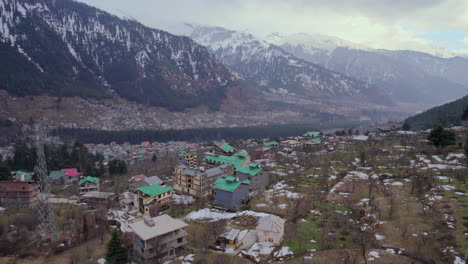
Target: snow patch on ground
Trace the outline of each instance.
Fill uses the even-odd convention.
[[[207,220],[211,219],[211,220],[215,221],[223,219],[229,219],[233,218],[237,216],[245,215],[249,215],[253,216],[262,217],[270,215],[271,214],[257,212],[248,210],[249,211],[244,211],[236,213],[231,213],[223,212],[218,210],[206,208],[200,210],[189,213],[185,218],[187,220]]]

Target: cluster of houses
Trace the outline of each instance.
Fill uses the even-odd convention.
[[[318,152],[373,138],[387,136],[383,132],[375,135],[342,137],[328,136],[316,131],[310,131],[301,136],[277,140],[264,141],[248,140],[241,144],[242,148],[249,149],[250,153],[243,149],[239,150],[224,141],[209,148],[198,148],[193,144],[177,145],[173,150],[179,154],[179,163],[173,170],[172,178],[167,182],[157,176],[135,175],[128,180],[128,191],[119,195],[101,191],[99,178],[83,175],[74,168],[68,168],[50,172],[49,179],[52,184],[63,185],[78,185],[79,203],[95,208],[100,207],[110,208],[117,204],[125,212],[123,218],[132,219],[126,222],[126,227],[133,232],[133,247],[138,263],[153,263],[172,258],[187,248],[187,224],[164,213],[181,196],[210,201],[214,208],[230,211],[238,211],[248,205],[252,194],[260,193],[270,182],[269,172],[265,170],[261,159],[252,159],[252,150],[264,153],[291,153],[297,150]],[[274,245],[279,245],[284,234],[284,220],[274,215],[260,217],[254,230],[243,230],[236,228],[231,228],[222,236],[226,244],[234,247],[247,257],[253,253],[248,250],[252,247],[262,248]],[[12,207],[29,207],[34,205],[40,193],[38,182],[34,180],[32,173],[17,171],[13,181],[0,182],[0,204]],[[88,145],[92,152],[103,152],[107,158],[120,157],[119,155],[135,157],[150,157],[154,155],[167,155],[157,143],[143,142],[136,147],[112,144],[108,146],[102,145]],[[119,214],[115,219],[123,217]]]

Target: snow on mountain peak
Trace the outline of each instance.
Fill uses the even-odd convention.
[[[367,47],[341,39],[336,37],[328,36],[320,34],[311,34],[302,32],[288,35],[284,35],[276,32],[268,35],[265,39],[268,42],[278,46],[289,45],[295,47],[300,46],[311,54],[326,51],[329,55],[337,48],[342,47],[359,50],[370,50]]]

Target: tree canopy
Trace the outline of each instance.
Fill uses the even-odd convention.
[[[428,137],[428,140],[435,146],[439,148],[443,148],[450,145],[454,145],[456,142],[455,132],[445,129],[440,125],[438,125],[432,129]]]
[[[113,229],[111,238],[107,245],[106,259],[106,263],[113,264],[123,264],[127,262],[127,250],[122,244],[120,233],[117,229]]]

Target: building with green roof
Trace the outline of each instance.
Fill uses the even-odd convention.
[[[214,196],[215,204],[222,206],[228,209],[235,209],[247,204],[249,201],[249,187],[251,183],[249,180],[244,180],[242,181],[237,178],[233,176],[224,177],[218,178],[215,182],[213,186],[214,192]]]
[[[92,191],[99,191],[99,179],[95,177],[89,176],[87,176],[79,180],[79,190],[80,196]]]
[[[66,173],[63,171],[51,171],[49,175],[49,177],[51,184],[64,184]]]
[[[280,144],[276,141],[271,141],[267,142],[263,142],[263,145],[266,147],[278,147],[279,145]]]
[[[167,209],[172,201],[173,188],[168,186],[162,186],[158,184],[151,185],[140,187],[136,189],[135,200],[134,204],[136,208],[139,215],[145,215],[149,214],[150,207],[154,206],[158,208],[159,210],[163,210]]]
[[[98,178],[90,176],[85,176],[87,177],[82,178],[79,182],[80,185],[86,182],[90,182],[92,183],[99,184],[100,180]]]
[[[218,146],[223,152],[231,154],[237,151],[236,149],[227,143],[222,144],[218,145]]]
[[[250,181],[251,183],[250,188],[254,190],[263,188],[264,187],[269,184],[269,174],[260,167],[257,163],[252,162],[248,164],[249,165],[235,167],[236,177],[238,177],[241,181],[246,180]]]
[[[27,172],[24,172],[19,170],[15,172],[15,179],[17,180],[24,181],[28,181],[32,180],[32,174]]]
[[[307,132],[302,136],[307,137],[314,137],[312,138],[319,137],[321,134],[321,132],[315,131],[309,131]]]
[[[269,176],[267,172],[263,171],[261,167],[257,164],[249,161],[250,159],[235,155],[231,156],[217,155],[207,155],[204,160],[206,163],[215,165],[228,164],[234,166],[235,171],[235,175],[242,180],[247,180],[251,181],[251,189],[258,189],[262,188],[268,184],[269,180]]]
[[[231,156],[217,155],[207,155],[204,159],[205,162],[214,165],[218,165],[227,164],[232,165],[235,167],[241,166],[248,163],[250,161],[245,157],[235,155]]]

